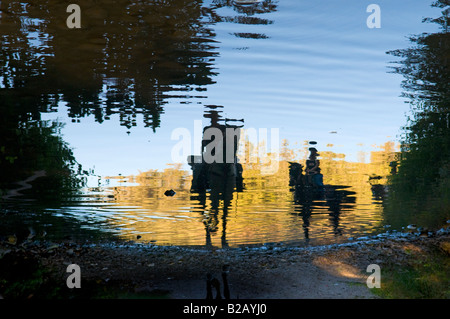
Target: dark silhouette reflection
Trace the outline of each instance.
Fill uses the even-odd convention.
[[[210,119],[210,124],[204,128],[202,142],[201,156],[189,156],[188,162],[193,171],[193,178],[191,188],[191,192],[198,193],[200,202],[206,211],[206,192],[209,190],[211,206],[209,212],[205,212],[205,217],[204,221],[206,233],[206,245],[211,247],[211,233],[217,232],[219,223],[218,218],[221,201],[223,210],[222,219],[222,238],[221,236],[222,247],[227,247],[228,245],[226,238],[226,226],[228,211],[233,198],[233,194],[235,190],[239,192],[243,190],[242,166],[238,161],[236,154],[237,152],[240,133],[240,129],[244,125],[229,124],[236,122],[242,122],[245,120],[227,119],[222,119],[220,115],[221,111],[215,110],[222,107],[209,105],[205,113],[204,117]]]
[[[213,293],[212,289],[214,286],[215,292],[216,290],[216,295],[215,299],[222,299],[222,297],[220,289],[220,281],[209,273],[207,275],[207,281],[206,279],[207,286],[206,291],[207,289],[206,299],[213,299]],[[230,269],[230,265],[224,265],[222,268],[222,275],[221,273],[223,284],[223,295],[224,299],[230,299],[230,292],[228,282],[228,274]]]
[[[320,161],[316,158],[320,155],[315,147],[309,147],[310,155],[306,161],[305,166],[299,163],[293,162],[289,162],[289,184],[294,194],[294,199],[296,215],[302,217],[302,227],[306,243],[309,243],[310,235],[310,220],[313,215],[315,210],[322,212],[326,209],[330,218],[330,222],[334,235],[339,237],[342,233],[339,225],[341,212],[343,208],[348,209],[352,207],[356,200],[354,196],[355,192],[345,190],[351,186],[335,185],[323,185],[323,176],[320,172]],[[302,172],[306,165],[305,174]]]
[[[320,161],[316,157],[321,155],[318,153],[316,148],[312,147],[310,149],[309,147],[310,155],[309,157],[306,161],[306,167],[305,171],[306,175],[307,185],[319,189],[323,187],[323,176],[320,172]]]
[[[375,176],[370,176],[369,179],[369,183],[371,186],[372,198],[377,201],[381,201],[384,199],[387,194],[387,185],[380,184],[379,181],[384,177],[377,175]]]
[[[323,176],[320,169],[320,161],[316,158],[321,155],[318,153],[316,148],[312,147],[309,148],[310,154],[304,166],[302,164],[293,162],[289,162],[289,174],[290,186],[294,186],[297,188],[316,194],[316,196],[322,196],[325,191],[325,187],[323,183]],[[305,175],[303,175],[303,169],[305,166]]]

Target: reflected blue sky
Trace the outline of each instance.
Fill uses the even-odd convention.
[[[111,120],[100,124],[91,117],[83,118],[80,123],[72,123],[63,104],[57,113],[42,114],[44,119],[58,119],[67,124],[62,131],[64,138],[74,149],[75,156],[85,169],[93,167],[98,175],[134,174],[151,169],[164,169],[167,163],[171,163],[171,149],[177,142],[171,140],[171,132],[180,126],[193,130],[195,120],[202,120],[204,105],[213,104],[224,106],[224,115],[231,118],[244,118],[246,128],[280,128],[280,139],[288,139],[291,144],[308,140],[318,140],[317,149],[322,150],[328,144],[335,145],[325,149],[346,154],[346,159],[357,161],[357,152],[374,150],[373,145],[380,145],[390,140],[397,140],[401,127],[405,123],[409,105],[400,97],[402,76],[387,73],[389,62],[396,59],[384,52],[410,46],[407,35],[436,31],[435,25],[421,23],[423,17],[439,15],[439,10],[430,7],[431,1],[411,0],[360,1],[356,0],[325,0],[319,1],[279,0],[276,12],[256,15],[260,18],[272,20],[273,24],[255,25],[221,22],[214,25],[219,55],[215,62],[218,74],[214,79],[217,83],[207,87],[207,91],[194,93],[205,98],[191,98],[182,103],[177,99],[169,100],[161,117],[161,126],[155,132],[142,126],[133,127],[127,135],[125,126],[118,128],[118,119],[111,115]],[[381,29],[370,29],[365,25],[368,14],[365,9],[371,2],[381,6]],[[220,16],[232,16],[243,15],[229,6],[216,10]],[[237,38],[235,33],[258,33],[266,35],[264,39]]]

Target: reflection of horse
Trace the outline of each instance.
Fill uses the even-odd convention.
[[[204,212],[204,221],[206,233],[206,245],[211,247],[211,233],[215,233],[218,229],[218,217],[220,200],[223,200],[222,231],[222,247],[227,247],[226,232],[226,226],[228,210],[232,200],[234,191],[242,192],[243,188],[242,167],[241,163],[234,163],[228,164],[224,163],[216,164],[217,163],[210,164],[203,162],[195,162],[194,156],[187,160],[193,160],[190,162],[193,172],[193,177],[191,187],[191,193],[199,193],[199,198],[202,198],[203,207],[207,208],[205,204],[207,190],[209,190],[211,205],[211,212]]]
[[[351,186],[335,185],[326,185],[322,183],[323,178],[323,174],[316,174],[312,176],[318,178],[308,178],[309,176],[303,175],[303,165],[293,162],[289,162],[289,185],[294,188],[298,198],[299,199],[303,198],[313,200],[318,200],[320,199],[330,201],[343,199],[342,198],[354,193],[354,192],[342,190]]]
[[[204,217],[203,221],[205,225],[206,235],[206,246],[212,246],[211,235],[218,230],[218,218],[220,203],[221,199],[223,201],[222,230],[222,235],[221,239],[223,247],[227,247],[226,232],[226,226],[228,211],[233,198],[233,194],[235,190],[239,192],[243,190],[243,180],[242,175],[243,169],[236,156],[240,133],[240,129],[244,125],[229,124],[229,122],[244,122],[244,119],[232,119],[228,118],[222,119],[220,115],[221,111],[215,110],[223,107],[218,105],[206,105],[208,109],[203,116],[210,119],[211,123],[203,129],[203,134],[201,146],[201,155],[197,156],[192,155],[188,156],[187,160],[192,169],[193,173],[191,188],[191,193],[197,193],[204,208]],[[209,192],[211,204],[209,213],[206,210],[206,193]],[[225,124],[219,123],[225,119]]]
[[[298,205],[296,209],[296,215],[301,216],[303,221],[303,226],[305,237],[308,241],[309,235],[310,219],[314,208],[322,207],[327,208],[332,226],[336,235],[342,234],[339,228],[340,215],[342,207],[351,207],[355,201],[354,192],[345,190],[351,186],[335,185],[324,185],[321,181],[322,176],[320,173],[320,179],[314,179],[310,179],[303,175],[303,167],[300,163],[289,162],[289,177],[291,189],[294,193],[294,202]],[[321,182],[316,183],[317,180]]]
[[[240,163],[222,164],[209,164],[201,161],[201,156],[192,155],[188,157],[188,162],[193,172],[193,177],[191,187],[191,192],[199,193],[208,190],[217,191],[222,194],[226,189],[231,188],[231,193],[235,187],[237,192],[242,192],[244,187],[242,174],[244,169]],[[224,165],[222,167],[218,165]]]
[[[303,165],[293,162],[289,162],[289,184],[291,187],[294,186],[296,190],[306,193],[309,195],[313,195],[314,198],[319,197],[323,197],[327,190],[330,191],[329,187],[328,187],[322,183],[323,178],[322,174],[307,175],[303,175]]]

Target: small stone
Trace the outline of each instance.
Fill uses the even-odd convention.
[[[175,191],[171,189],[172,190],[166,190],[164,194],[165,196],[169,196],[171,197],[175,195],[176,193]]]
[[[57,244],[51,244],[47,249],[48,251],[59,248],[59,245]]]

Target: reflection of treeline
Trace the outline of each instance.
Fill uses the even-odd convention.
[[[156,1],[116,0],[113,5],[107,0],[92,1],[80,0],[76,2],[81,7],[81,29],[68,29],[66,24],[68,3],[54,0],[45,0],[30,2],[0,1],[1,20],[0,29],[2,48],[0,55],[0,88],[14,90],[16,95],[26,94],[31,98],[28,105],[35,117],[39,112],[56,111],[60,101],[67,102],[68,115],[78,122],[81,117],[91,115],[100,123],[117,115],[121,125],[131,128],[136,125],[138,116],[142,118],[144,125],[155,129],[160,126],[160,115],[164,112],[163,107],[171,97],[186,100],[193,98],[203,98],[207,85],[213,84],[217,72],[214,65],[218,54],[213,25],[220,22],[227,22],[241,24],[270,24],[274,22],[253,15],[276,11],[276,5],[271,1],[265,1],[253,6],[234,6],[232,1],[214,1],[206,5],[200,0],[176,0]],[[216,11],[225,6],[232,6],[239,15],[221,17]],[[242,33],[257,38],[267,38],[262,34]]]
[[[411,114],[404,128],[403,146],[398,174],[392,177],[394,201],[407,197],[411,199],[416,198],[416,206],[423,210],[437,210],[449,212],[450,184],[450,66],[450,35],[448,31],[449,13],[449,6],[448,1],[440,0],[433,3],[433,6],[442,8],[442,15],[435,19],[428,18],[424,21],[440,24],[440,32],[419,35],[410,39],[414,46],[406,49],[395,50],[387,52],[402,59],[393,68],[394,72],[404,75],[403,85],[404,91],[403,96],[410,98]]]
[[[114,198],[119,207],[130,207],[129,211],[123,210],[119,219],[114,219],[112,223],[127,224],[128,218],[132,223],[133,230],[144,233],[143,238],[163,243],[176,244],[199,243],[195,240],[204,236],[205,229],[198,223],[187,222],[182,224],[183,230],[176,232],[167,232],[168,228],[174,228],[174,218],[197,217],[200,222],[210,215],[211,207],[210,193],[190,193],[192,175],[189,170],[184,170],[180,163],[160,171],[152,169],[134,176],[104,177],[121,181],[123,186],[114,187]],[[263,144],[255,145],[247,141],[247,149],[255,153],[258,158],[255,162],[244,156],[240,161],[243,167],[244,191],[235,193],[229,209],[227,231],[238,232],[240,237],[252,242],[256,234],[263,230],[268,234],[273,234],[279,240],[285,240],[295,223],[287,212],[296,212],[299,204],[294,202],[294,196],[289,183],[289,161],[296,161],[302,163],[306,160],[306,152],[302,149],[289,148],[288,142],[284,141],[276,171],[267,170],[267,159],[263,152],[258,152],[259,147],[265,148]],[[371,163],[353,162],[345,161],[345,155],[321,150],[321,165],[325,174],[324,179],[328,184],[352,186],[352,191],[356,191],[356,205],[364,205],[353,212],[352,217],[370,220],[374,223],[380,218],[382,206],[373,201],[369,176],[387,176],[390,170],[389,161],[393,155],[393,143],[388,142],[370,155]],[[322,219],[318,214],[311,225],[313,231],[329,227],[329,218]],[[329,207],[322,201],[315,203],[314,212],[329,214]],[[266,215],[262,218],[257,218],[259,212],[280,212]],[[173,196],[166,196],[165,191],[172,189],[177,193]],[[148,222],[156,217],[157,223]]]
[[[2,125],[0,131],[2,138],[0,142],[0,193],[1,197],[20,200],[24,197],[42,200],[58,201],[65,198],[84,185],[84,181],[77,173],[78,165],[69,146],[62,139],[59,133],[60,126],[57,122],[30,121],[14,123],[18,125]],[[17,184],[17,182],[26,180],[34,176],[40,176],[32,181],[32,186],[27,183]],[[23,190],[17,192],[13,191],[20,188],[21,184]]]
[[[177,164],[172,167],[167,168],[162,171],[154,170],[146,171],[134,176],[118,177],[104,177],[108,179],[116,179],[126,181],[122,186],[114,187],[114,196],[116,201],[123,203],[134,205],[139,205],[144,208],[155,210],[178,210],[180,206],[184,206],[189,199],[191,183],[191,177],[188,171],[181,169],[181,164]],[[173,189],[176,193],[173,201],[165,195],[165,191]],[[136,183],[140,186],[127,186],[128,183]]]
[[[202,1],[173,0],[165,1],[134,1],[118,0],[113,3],[103,0],[94,2],[85,0],[77,2],[81,9],[81,29],[68,29],[66,25],[68,3],[52,0],[46,0],[28,4],[9,1],[0,1],[2,49],[0,53],[0,88],[25,92],[34,97],[29,104],[34,106],[33,114],[55,110],[59,101],[67,101],[69,117],[76,118],[93,115],[99,123],[109,119],[114,115],[119,115],[120,124],[130,128],[137,125],[137,115],[141,115],[145,125],[154,129],[160,126],[160,115],[163,111],[162,107],[170,97],[187,98],[194,92],[205,90],[199,86],[213,84],[213,60],[216,55],[212,31],[202,20]],[[50,95],[52,104],[46,100]]]
[[[238,204],[244,211],[252,211],[252,209],[258,209],[267,204],[277,205],[291,201],[292,195],[289,184],[289,161],[296,161],[304,164],[306,159],[305,150],[289,148],[288,143],[285,139],[276,171],[268,170],[267,158],[259,156],[258,147],[247,141],[247,148],[256,154],[258,161],[250,161],[246,156],[240,161],[243,167],[243,175],[245,187],[244,191],[238,195]],[[124,204],[141,205],[147,208],[158,210],[173,210],[179,207],[185,207],[190,199],[189,191],[192,178],[190,172],[182,169],[180,163],[162,171],[152,170],[133,176],[115,178],[128,181],[121,186],[115,187],[115,199]],[[390,171],[389,163],[395,156],[395,149],[392,142],[388,142],[381,146],[379,151],[370,152],[370,163],[345,161],[345,155],[328,151],[321,151],[321,168],[324,175],[324,183],[332,185],[345,185],[352,186],[358,193],[358,202],[362,202],[367,205],[372,205],[372,197],[370,176],[380,176],[384,179],[377,180],[378,183],[385,183]],[[164,194],[167,189],[172,189],[176,191],[174,198],[168,198]],[[129,183],[136,183],[140,186],[125,186]]]

